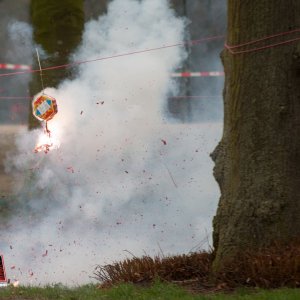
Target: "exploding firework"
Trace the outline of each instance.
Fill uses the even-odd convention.
[[[50,131],[47,126],[44,130],[44,132],[40,134],[39,138],[34,150],[35,153],[43,152],[47,154],[48,152],[52,150],[57,149],[60,147],[60,142],[58,138],[57,130],[52,130]]]
[[[44,133],[40,135],[39,140],[34,150],[35,153],[41,152],[48,153],[50,150],[59,148],[60,143],[53,133],[48,128],[48,121],[52,119],[58,111],[56,99],[47,95],[43,94],[35,97],[32,103],[33,115],[40,121],[45,121],[45,126]]]

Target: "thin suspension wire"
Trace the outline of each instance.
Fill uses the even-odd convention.
[[[82,61],[76,61],[72,63],[60,65],[52,66],[41,69],[43,71],[54,70],[59,69],[63,69],[76,66],[77,65],[94,62],[99,61],[107,60],[133,55],[149,52],[161,50],[170,48],[174,47],[178,47],[187,45],[194,46],[205,42],[210,41],[221,39],[223,39],[226,37],[223,35],[219,35],[217,36],[208,37],[204,38],[195,40],[184,41],[174,44],[164,45],[159,47],[151,48],[129,52],[117,54],[109,56],[92,59],[90,59]],[[28,70],[6,73],[0,74],[0,77],[5,77],[23,74],[27,74],[31,73],[40,72],[39,68],[36,70]]]
[[[147,52],[165,49],[173,47],[183,46],[188,45],[192,46],[208,41],[219,39],[223,39],[226,37],[223,35],[216,36],[208,37],[202,39],[186,41],[180,42],[176,44],[166,45],[159,47],[141,50],[113,55],[105,57],[96,58],[83,61],[76,61],[72,63],[48,67],[43,69],[37,70],[29,70],[13,72],[8,73],[0,74],[0,77],[4,77],[38,72],[50,70],[67,68],[86,63],[111,59]],[[264,49],[276,47],[292,43],[299,40],[300,38],[296,38],[281,42],[277,43],[270,44],[266,46],[247,50],[236,51],[232,50],[235,49],[267,40],[272,39],[276,37],[283,36],[300,32],[300,28],[289,31],[275,34],[258,39],[237,45],[229,45],[225,42],[225,47],[230,53],[235,54],[246,53],[264,50]]]
[[[42,93],[44,96],[44,91],[45,87],[44,89],[43,77],[41,65],[40,60],[38,49],[37,47],[36,49],[37,57],[39,66],[40,76],[42,88]],[[46,135],[50,138],[51,137],[51,133],[49,129],[48,128],[48,124],[46,119],[45,124],[45,131]]]
[[[300,40],[300,38],[299,37],[291,39],[284,41],[272,43],[268,45],[264,46],[257,47],[252,49],[242,50],[235,50],[246,46],[247,46],[255,44],[268,40],[273,39],[277,37],[289,35],[293,34],[298,33],[300,32],[300,29],[296,29],[285,32],[282,32],[254,40],[240,44],[236,45],[229,45],[225,42],[225,47],[230,53],[234,55],[237,54],[248,53],[260,51],[271,48],[273,48],[287,44],[289,44]]]
[[[281,36],[292,34],[300,32],[300,29],[294,29],[289,31],[277,33],[269,36],[264,37],[254,40],[240,44],[236,45],[231,45],[233,46],[226,45],[231,49],[233,49],[242,47],[253,44],[263,41],[275,38]]]
[[[42,94],[44,94],[44,88],[43,77],[41,65],[40,60],[38,49],[36,48],[37,57],[40,71],[40,76],[42,88]]]

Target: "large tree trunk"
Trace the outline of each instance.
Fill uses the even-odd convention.
[[[222,139],[211,156],[215,162],[214,174],[221,190],[221,196],[217,213],[213,222],[214,229],[213,240],[215,251],[215,269],[219,269],[226,258],[241,250],[267,246],[275,241],[286,243],[292,239],[300,236],[300,42],[294,42],[289,44],[249,53],[233,55],[224,49],[222,56],[226,76],[224,91],[224,130]],[[235,45],[277,33],[289,31],[300,27],[300,0],[254,0],[248,1],[228,0],[228,28],[227,41],[229,45]],[[267,44],[299,37],[299,33],[265,41],[261,44],[248,46],[242,49],[248,49]]]
[[[34,29],[33,34],[34,39],[37,44],[41,45],[46,52],[46,55],[41,57],[41,63],[43,68],[58,65],[63,65],[68,63],[69,55],[73,52],[80,42],[84,25],[84,19],[83,0],[66,0],[60,1],[38,0],[31,0],[31,14],[32,24]],[[71,69],[60,69],[58,70],[52,70],[44,72],[43,78],[45,87],[56,87],[62,80],[71,75]],[[33,95],[39,92],[42,88],[39,73],[33,73],[33,78],[30,86],[30,90]],[[30,113],[29,122],[29,128],[36,127],[39,123]],[[35,60],[34,68],[38,68],[37,60]]]

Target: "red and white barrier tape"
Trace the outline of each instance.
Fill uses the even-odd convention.
[[[0,69],[18,70],[31,70],[31,66],[27,65],[19,64],[9,64],[3,63],[1,64],[0,62]]]
[[[214,71],[212,72],[185,72],[175,73],[171,73],[171,77],[219,77],[224,76],[224,72]],[[27,65],[19,64],[0,64],[0,69],[20,70],[32,70],[31,66]]]
[[[214,71],[212,72],[188,72],[172,73],[171,76],[174,77],[213,77],[224,76],[224,72]],[[27,65],[19,64],[0,64],[0,69],[20,70],[30,70],[32,69],[31,66]]]
[[[217,71],[215,72],[190,72],[172,73],[171,76],[174,77],[215,77],[224,76],[224,72],[221,72]]]

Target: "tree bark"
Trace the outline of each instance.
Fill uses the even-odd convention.
[[[270,245],[274,241],[288,243],[291,239],[300,237],[300,42],[295,42],[280,46],[243,54],[233,55],[226,50],[221,54],[225,71],[224,102],[224,129],[222,138],[219,144],[211,155],[215,162],[214,175],[220,187],[221,196],[216,215],[213,221],[213,244],[215,251],[215,270],[221,269],[223,261],[238,251],[249,249],[253,250]],[[236,45],[274,34],[300,28],[300,0],[251,0],[247,1],[228,0],[228,23],[227,44]],[[250,45],[242,49],[248,49],[298,37],[299,33],[268,40],[256,45]]]
[[[46,51],[46,55],[41,57],[41,64],[43,68],[58,65],[63,65],[68,63],[69,56],[80,43],[84,24],[84,17],[83,0],[68,0],[60,1],[38,0],[31,0],[31,16],[32,24],[34,29],[33,33],[34,41]],[[50,70],[43,73],[44,87],[56,87],[64,79],[71,76],[73,70],[67,69],[61,69],[57,70]],[[33,77],[30,86],[31,95],[38,93],[41,89],[40,73],[33,73]],[[29,128],[35,128],[39,123],[30,112],[29,121]],[[38,64],[36,59],[33,67],[38,70]]]

